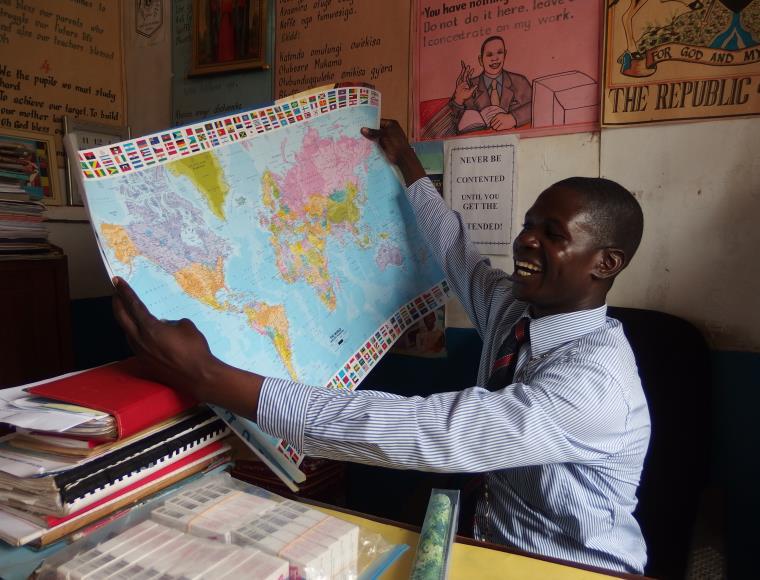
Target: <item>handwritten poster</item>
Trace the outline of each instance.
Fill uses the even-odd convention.
[[[415,0],[414,82],[415,86],[414,113],[415,139],[422,140],[447,138],[476,133],[519,132],[523,137],[592,130],[599,127],[599,90],[602,19],[602,0],[483,0],[467,1]]]
[[[278,99],[319,86],[343,82],[363,82],[371,84],[382,93],[382,116],[399,120],[403,127],[407,127],[409,95],[409,39],[410,23],[409,2],[405,0],[362,1],[358,0],[275,0],[276,20],[275,95]]]
[[[738,116],[760,113],[760,0],[640,0],[609,0],[606,18],[603,123],[609,126],[651,122]]]
[[[68,115],[72,120],[118,126],[126,125],[123,64],[121,41],[121,2],[108,0],[82,0],[78,2],[51,2],[43,0],[0,0],[0,128],[55,135],[58,166],[64,167],[64,156],[61,138],[63,131],[62,117]]]
[[[514,193],[516,189],[516,163],[517,135],[506,134],[497,136],[475,137],[444,142],[445,159],[444,182],[444,196],[450,207],[460,214],[471,239],[482,253],[492,255],[508,255],[512,239],[512,222],[514,207]]]
[[[192,22],[193,0],[173,0],[172,5],[173,35],[172,58],[173,79],[172,118],[176,126],[270,104],[272,99],[271,83],[272,75],[269,69],[194,78],[187,78],[191,67],[192,43]],[[271,55],[273,42],[268,42],[267,55]],[[269,27],[274,21],[270,18]]]

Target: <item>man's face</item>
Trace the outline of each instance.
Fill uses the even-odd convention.
[[[504,42],[500,39],[495,39],[486,43],[479,58],[480,63],[486,75],[493,77],[499,75],[503,68],[506,52]]]
[[[523,228],[513,243],[515,271],[509,278],[514,282],[514,290],[516,298],[531,304],[534,317],[599,307],[599,292],[593,274],[602,257],[603,250],[597,246],[592,233],[589,215],[583,204],[583,198],[570,188],[553,186],[543,192],[526,214]]]

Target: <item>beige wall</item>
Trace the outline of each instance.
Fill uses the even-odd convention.
[[[163,5],[163,26],[148,38],[140,35],[135,31],[135,1],[123,1],[125,57],[125,73],[127,89],[128,116],[133,135],[142,135],[162,130],[171,127],[171,0],[164,0]]]
[[[760,351],[760,186],[760,118],[755,118],[604,131],[601,138],[601,175],[621,181],[638,194],[645,213],[645,236],[638,254],[611,296],[611,301],[618,304],[662,310],[690,320],[702,329],[713,346],[722,349]]]

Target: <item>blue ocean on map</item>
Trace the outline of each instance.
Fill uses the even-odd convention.
[[[396,310],[444,279],[420,236],[402,185],[377,146],[360,135],[360,127],[377,125],[377,107],[357,106],[330,112],[305,122],[136,171],[86,182],[86,201],[96,235],[111,274],[125,277],[155,316],[164,319],[190,318],[207,338],[214,354],[229,364],[265,375],[323,386]]]

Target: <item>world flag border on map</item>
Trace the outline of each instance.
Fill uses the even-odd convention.
[[[450,292],[448,283],[444,280],[429,290],[421,294],[403,306],[380,326],[374,334],[366,339],[359,350],[351,357],[345,363],[325,386],[331,388],[354,390],[372,369],[377,362],[382,358],[401,335],[412,325],[428,313],[436,310],[445,304]]]
[[[450,289],[447,282],[443,280],[429,290],[421,294],[403,306],[382,324],[376,332],[365,340],[359,350],[344,363],[325,386],[329,388],[354,390],[408,328],[428,313],[444,306],[450,294]],[[296,465],[300,465],[303,456],[285,440],[280,440],[278,447],[280,453]]]
[[[335,88],[311,94],[297,96],[267,107],[241,112],[228,116],[205,121],[145,136],[113,145],[80,151],[78,155],[83,178],[87,180],[107,178],[213,149],[233,142],[251,139],[260,134],[267,133],[343,108],[368,105],[380,107],[380,93],[371,88],[357,86]]]
[[[407,329],[427,314],[444,306],[450,294],[449,284],[444,280],[401,307],[379,327],[377,331],[365,340],[359,350],[344,363],[325,386],[329,388],[354,390]],[[304,457],[285,440],[280,440],[278,451],[298,466]]]

